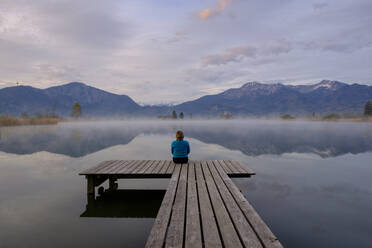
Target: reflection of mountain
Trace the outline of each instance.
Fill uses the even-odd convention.
[[[180,121],[174,122],[132,122],[71,123],[66,123],[52,127],[27,127],[0,129],[0,151],[18,154],[28,154],[40,151],[46,151],[76,157],[84,156],[116,145],[125,145],[132,141],[138,134],[146,134],[149,144],[156,142],[151,134],[165,135],[170,138],[178,128],[184,130],[186,137],[194,138],[206,143],[217,144],[229,149],[238,150],[249,156],[255,156],[267,154],[300,153],[313,153],[323,157],[331,157],[350,153],[354,154],[372,151],[372,126],[367,123],[334,123],[312,122],[254,121],[200,121],[184,122]]]
[[[38,129],[31,128],[21,129],[17,129],[20,133],[8,135],[3,131],[0,137],[0,150],[5,152],[19,154],[29,154],[41,151],[67,155],[73,157],[80,157],[116,145],[123,145],[127,144],[139,134],[132,130],[128,132],[125,128],[102,129],[98,128],[87,128],[82,125],[80,126],[64,126],[64,128],[58,128],[44,129],[41,127]]]
[[[252,122],[227,122],[223,125],[219,125],[200,127],[195,127],[189,126],[184,128],[185,132],[188,136],[199,140],[206,143],[218,144],[229,149],[238,150],[249,156],[255,156],[267,154],[300,153],[312,153],[317,154],[322,157],[332,157],[350,153],[354,154],[372,151],[372,126],[347,123],[311,123],[262,122],[258,123]]]

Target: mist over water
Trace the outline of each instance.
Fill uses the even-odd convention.
[[[125,121],[116,121],[104,122],[96,122],[64,123],[54,126],[40,126],[6,127],[0,129],[0,150],[8,153],[21,154],[29,154],[41,151],[46,151],[51,153],[62,154],[72,157],[81,157],[117,145],[126,145],[138,136],[160,135],[172,138],[176,130],[181,129],[185,131],[189,138],[193,138],[207,144],[217,144],[231,150],[238,150],[249,156],[254,156],[272,154],[280,155],[286,153],[313,153],[323,157],[331,157],[343,155],[349,153],[355,154],[372,151],[372,126],[368,123],[285,122],[281,121]],[[166,142],[165,146],[170,145]]]
[[[233,179],[240,189],[285,247],[372,247],[372,239],[370,235],[372,200],[372,183],[370,179],[372,172],[372,125],[367,123],[304,122],[301,121],[223,121],[126,121],[70,122],[46,126],[0,127],[0,247],[51,247],[106,247],[143,247],[149,233],[164,190],[168,183],[168,179],[124,180],[119,181],[119,189],[144,189],[136,196],[129,191],[120,191],[118,196],[108,196],[98,199],[94,204],[87,206],[85,178],[77,175],[81,170],[91,167],[104,160],[115,159],[170,159],[170,144],[177,129],[182,129],[191,146],[191,159],[237,159],[258,173],[251,178]],[[142,199],[148,199],[148,208],[134,211],[145,204]],[[117,200],[124,196],[130,201]]]

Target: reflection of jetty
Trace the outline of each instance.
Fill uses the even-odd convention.
[[[160,207],[166,190],[120,190],[107,191],[100,195],[96,198],[90,197],[86,206],[86,210],[79,217],[93,217],[136,218],[155,218]]]
[[[114,160],[103,162],[95,167],[81,172],[80,175],[85,175],[88,181],[88,199],[94,198],[95,188],[108,179],[111,191],[117,189],[116,180],[122,178],[170,178],[170,182],[166,191],[146,245],[148,247],[206,247],[282,247],[280,243],[232,181],[229,177],[248,177],[254,174],[251,170],[235,161],[220,160],[206,161],[191,161],[187,164],[175,164],[169,161],[149,160]],[[103,193],[103,187],[98,190]]]

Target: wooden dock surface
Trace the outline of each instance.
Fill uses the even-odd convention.
[[[110,179],[110,188],[118,178],[159,178],[170,177],[171,179],[146,244],[146,247],[245,247],[283,247],[278,240],[229,177],[249,177],[255,173],[236,161],[228,160],[190,161],[186,164],[175,164],[171,161],[149,160],[113,160],[103,162],[95,167],[81,172],[80,175],[85,175],[88,180],[88,193],[94,194],[94,188],[106,180]]]
[[[170,178],[175,170],[175,165],[172,161],[166,160],[110,160],[108,161],[104,161],[96,166],[83,171],[78,175],[95,176],[114,176],[118,178]],[[252,170],[242,165],[236,161],[226,160],[222,160],[220,165],[226,174],[230,177],[249,177],[255,174]]]

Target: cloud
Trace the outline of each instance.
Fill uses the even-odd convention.
[[[86,47],[110,49],[111,48],[121,46],[122,42],[129,34],[129,25],[116,15],[116,11],[112,8],[107,8],[98,1],[93,1],[90,5],[83,1],[79,2],[69,0],[67,1],[59,1],[51,3],[45,3],[34,9],[34,22],[36,22],[39,30],[53,39],[65,40],[66,42],[70,42],[80,46]],[[73,11],[72,8],[79,9],[79,11]],[[110,5],[113,7],[116,5]]]
[[[67,81],[81,81],[81,73],[77,68],[70,66],[66,65],[62,65],[44,64],[38,64],[34,66],[34,69],[40,71],[39,76],[40,74],[40,76],[39,80],[47,80],[51,78],[56,78],[63,79]]]
[[[202,63],[201,61],[202,66],[215,65],[221,65],[226,64],[230,62],[238,62],[242,61],[247,58],[257,58],[258,56],[261,58],[269,56],[277,56],[283,53],[288,53],[292,50],[292,46],[290,42],[286,40],[279,40],[272,43],[264,44],[260,47],[253,46],[249,45],[239,46],[232,47],[219,54],[210,55],[202,57]]]
[[[172,37],[168,39],[167,40],[168,43],[175,43],[187,40],[189,39],[188,35],[190,34],[185,30],[181,30],[176,32],[175,32],[173,36],[172,34]]]
[[[133,35],[134,29],[130,22],[121,16],[119,5],[112,0],[105,3],[95,0],[89,1],[74,1],[70,0],[48,1],[34,0],[31,6],[27,1],[20,1],[14,2],[5,2],[0,7],[0,55],[0,62],[2,81],[20,81],[32,83],[33,86],[45,86],[59,82],[64,82],[80,80],[87,80],[92,81],[93,69],[102,70],[105,65],[103,61],[117,51],[126,45]]]
[[[359,39],[360,40],[344,38],[346,39],[336,39],[320,40],[316,40],[303,42],[299,42],[300,45],[306,50],[313,50],[328,51],[345,53],[349,53],[354,52],[361,49],[371,47],[372,45],[372,40],[368,39],[364,39],[360,36]]]
[[[206,8],[202,10],[198,13],[198,17],[201,19],[207,19],[211,17],[214,13],[210,8]]]
[[[278,55],[284,53],[288,53],[292,50],[292,46],[290,42],[288,40],[282,39],[283,40],[278,40],[277,42],[269,44],[263,47],[263,54],[268,55]]]
[[[314,3],[313,5],[313,9],[316,10],[320,10],[329,6],[328,3]]]
[[[27,1],[20,1],[0,8],[6,9],[6,12],[0,14],[0,30],[8,39],[17,38],[32,38],[31,42],[48,42],[54,44],[65,42],[67,46],[74,47],[78,46],[86,48],[92,47],[97,48],[104,49],[120,46],[123,40],[129,36],[130,25],[122,19],[115,8],[117,5],[111,1],[107,5],[95,0],[90,1],[92,2],[67,0],[61,1],[45,1],[35,0],[31,6]]]
[[[225,64],[231,62],[236,62],[240,61],[245,58],[249,57],[253,57],[252,58],[256,56],[257,51],[256,47],[255,47],[247,45],[245,46],[238,46],[232,47],[228,49],[224,52],[220,54],[211,55],[202,57],[202,66],[214,65],[218,65]]]
[[[216,8],[206,8],[198,12],[197,16],[201,19],[205,20],[215,16],[218,15],[224,11],[227,5],[233,2],[233,0],[219,0],[217,3],[217,4]]]

